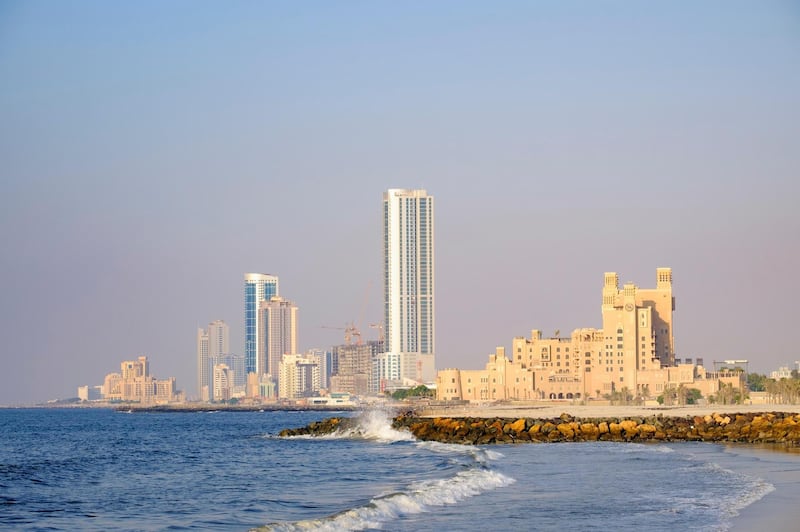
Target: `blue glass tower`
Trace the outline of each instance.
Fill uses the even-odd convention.
[[[278,277],[269,274],[253,273],[245,273],[244,278],[244,300],[245,322],[245,368],[247,373],[253,372],[259,375],[266,372],[268,368],[258,368],[258,361],[262,358],[258,357],[259,341],[258,315],[260,302],[267,300],[279,295],[279,286]]]

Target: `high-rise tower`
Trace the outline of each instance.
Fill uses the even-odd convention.
[[[222,355],[229,355],[229,326],[222,320],[216,320],[210,323],[207,330],[199,328],[197,335],[198,367],[198,396],[201,400],[206,401],[214,399],[213,392],[213,367]]]
[[[260,357],[258,351],[260,346],[258,320],[259,308],[261,301],[269,301],[272,297],[279,296],[279,286],[278,277],[269,274],[253,273],[245,273],[244,278],[244,301],[245,323],[245,369],[247,373],[255,373],[259,375],[267,373],[267,368],[259,365]]]
[[[292,302],[276,296],[267,301],[262,301],[259,306],[258,328],[259,332],[258,366],[265,368],[262,372],[270,374],[276,381],[280,390],[280,363],[283,356],[287,354],[297,354],[297,308]]]
[[[208,332],[202,328],[198,328],[197,333],[197,397],[204,401],[208,401],[210,396],[209,383],[210,379],[209,372],[209,341]]]
[[[379,362],[383,379],[392,380],[412,379],[421,382],[432,382],[435,378],[434,355],[435,351],[434,246],[434,198],[424,190],[390,189],[383,194],[383,206],[384,314],[385,348],[387,356]]]

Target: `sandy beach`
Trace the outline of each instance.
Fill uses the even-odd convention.
[[[564,413],[578,418],[641,417],[657,415],[676,417],[703,416],[715,413],[723,414],[757,412],[783,412],[800,414],[800,405],[765,404],[749,405],[706,405],[660,406],[606,405],[578,405],[567,403],[511,404],[462,405],[443,407],[434,406],[416,409],[418,414],[425,417],[481,417],[536,418],[547,419],[557,417]]]

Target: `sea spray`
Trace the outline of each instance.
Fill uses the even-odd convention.
[[[415,441],[414,436],[408,432],[395,429],[392,425],[392,411],[380,408],[375,408],[362,411],[356,416],[349,418],[331,418],[318,422],[313,422],[306,427],[295,429],[283,429],[278,436],[292,438],[344,439],[365,439],[388,443],[400,441]]]
[[[460,458],[466,468],[447,478],[421,480],[410,484],[401,489],[376,496],[366,504],[327,517],[284,523],[272,523],[258,529],[262,531],[288,531],[311,530],[329,531],[379,529],[385,524],[406,516],[428,512],[437,507],[456,504],[463,500],[485,492],[513,484],[515,479],[491,469],[489,462],[502,458],[502,453],[484,448],[418,441],[408,432],[392,428],[392,412],[382,409],[371,409],[364,411],[357,416],[341,423],[337,429],[325,434],[315,435],[289,436],[296,438],[309,438],[325,440],[340,439],[362,439],[381,444],[392,444],[398,442],[414,442],[415,447],[439,454]]]

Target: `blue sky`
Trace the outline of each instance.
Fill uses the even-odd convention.
[[[793,333],[798,323],[800,241],[800,5],[796,2],[196,2],[56,2],[34,1],[0,3],[0,317],[7,333],[1,347],[0,405],[74,396],[77,385],[97,384],[123,360],[146,353],[156,376],[177,376],[179,388],[194,391],[196,327],[221,318],[231,325],[233,351],[242,352],[242,278],[247,271],[278,274],[283,295],[300,306],[300,348],[325,347],[341,341],[339,331],[321,327],[360,322],[367,338],[376,335],[366,324],[381,320],[380,196],[387,187],[424,188],[436,198],[437,366],[481,368],[490,352],[535,328],[547,331],[599,326],[603,272],[618,271],[622,281],[653,287],[657,266],[672,266],[676,296],[675,335],[678,357],[749,358],[751,369],[765,372],[800,359]]]

